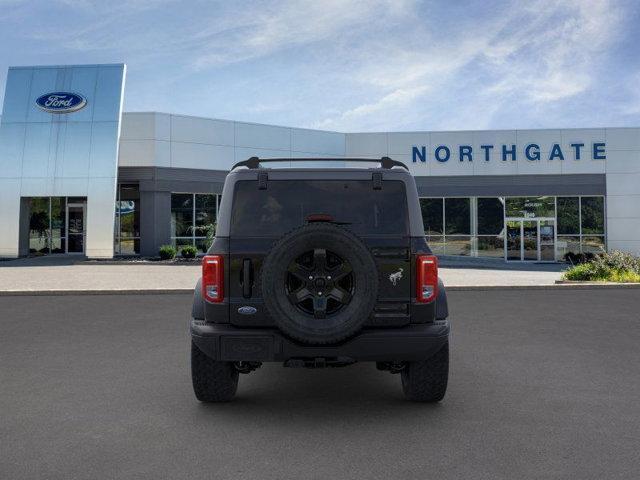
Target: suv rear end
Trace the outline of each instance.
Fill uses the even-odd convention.
[[[437,277],[437,261],[426,244],[415,183],[404,165],[385,158],[380,161],[383,168],[287,169],[260,169],[265,160],[251,159],[236,166],[225,181],[215,240],[203,262],[203,276],[195,291],[191,330],[193,343],[192,369],[197,397],[206,401],[229,400],[235,392],[238,373],[247,373],[266,361],[281,361],[286,366],[342,366],[358,361],[375,361],[380,369],[402,374],[406,394],[416,400],[441,400],[446,388],[449,325],[445,289]],[[439,373],[436,390],[419,393],[413,383],[426,379],[424,368],[410,368],[438,357]],[[210,371],[223,372],[218,382]],[[442,363],[446,349],[446,373]],[[310,159],[282,159],[295,162]]]

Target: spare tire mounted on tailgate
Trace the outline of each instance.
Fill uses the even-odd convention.
[[[374,258],[361,240],[351,232],[337,225],[322,222],[309,224],[292,231],[276,242],[264,262],[261,272],[263,298],[267,310],[281,331],[294,339],[311,344],[324,344],[342,341],[359,330],[370,315],[376,303],[378,288],[378,272]]]

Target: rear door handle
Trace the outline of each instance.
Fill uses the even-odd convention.
[[[243,262],[243,273],[242,271],[243,280],[242,284],[243,290],[243,298],[250,298],[252,293],[252,264],[250,259],[244,259]]]

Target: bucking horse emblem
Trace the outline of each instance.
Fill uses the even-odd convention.
[[[398,268],[400,269],[396,272],[389,275],[389,279],[393,286],[396,286],[397,283],[402,277],[403,268]]]

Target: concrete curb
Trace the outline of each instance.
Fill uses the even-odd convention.
[[[497,290],[512,291],[535,290],[559,290],[568,289],[572,290],[607,289],[640,289],[640,283],[611,283],[581,282],[579,283],[560,283],[540,285],[491,285],[471,286],[451,285],[445,287],[449,291],[493,291]],[[94,295],[149,295],[172,294],[193,294],[194,288],[175,288],[173,289],[123,289],[101,290],[84,289],[78,290],[8,290],[0,291],[0,297],[7,296],[51,296]]]
[[[620,286],[626,286],[629,288],[636,288],[640,287],[640,283],[634,282],[628,282],[624,283],[620,282],[611,282],[589,281],[584,281],[562,280],[556,280],[554,284],[561,285],[588,285],[609,286],[613,285]]]
[[[178,288],[174,289],[122,289],[100,290],[89,290],[91,289],[79,290],[8,290],[0,291],[0,297],[7,296],[55,296],[88,295],[147,295],[170,294],[193,294],[194,288]]]
[[[509,285],[463,286],[445,286],[448,291],[473,291],[506,290],[582,290],[605,289],[635,289],[640,288],[640,284],[636,283],[594,283],[583,282],[579,283],[560,283],[540,285]]]

